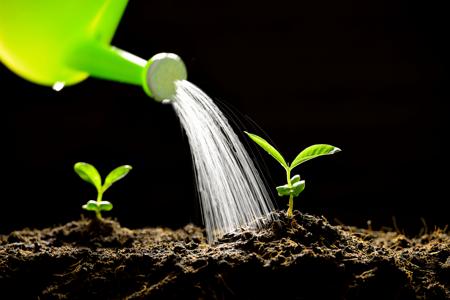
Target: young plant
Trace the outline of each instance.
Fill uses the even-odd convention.
[[[280,197],[285,196],[289,196],[289,201],[287,215],[290,218],[293,214],[293,199],[298,196],[305,189],[305,181],[300,179],[300,175],[295,175],[291,178],[291,172],[294,168],[307,161],[317,157],[336,153],[342,150],[334,146],[325,144],[317,144],[308,147],[299,153],[290,165],[277,150],[265,140],[257,135],[245,132],[252,140],[269,154],[282,165],[286,172],[287,184],[277,187],[276,189]]]
[[[97,219],[102,219],[101,211],[108,211],[112,210],[113,206],[109,201],[102,200],[103,194],[112,184],[126,176],[132,168],[131,166],[125,165],[118,167],[110,172],[102,185],[102,180],[100,175],[96,168],[92,165],[87,163],[79,162],[74,165],[75,172],[79,175],[81,179],[92,184],[96,188],[97,192],[97,200],[90,200],[81,207],[84,209],[90,211],[95,211]]]

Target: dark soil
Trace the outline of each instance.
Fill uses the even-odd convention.
[[[226,236],[215,246],[207,245],[201,228],[191,225],[178,230],[155,228],[129,230],[110,220],[102,222],[83,220],[72,222],[62,226],[40,230],[22,230],[0,237],[0,299],[235,299],[450,299],[450,236],[440,229],[413,239],[399,233],[375,231],[342,226],[333,226],[324,218],[296,212],[294,219],[290,220],[279,212],[279,220],[260,232],[244,231]]]

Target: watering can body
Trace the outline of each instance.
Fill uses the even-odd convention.
[[[0,0],[0,60],[10,69],[22,77],[35,83],[52,86],[57,82],[61,82],[67,85],[75,84],[85,79],[90,74],[70,64],[79,54],[74,53],[74,49],[85,43],[93,43],[100,47],[109,45],[127,4],[128,0],[27,0]]]
[[[155,55],[148,61],[115,47],[109,45],[129,0],[0,0],[0,58],[3,63],[18,75],[34,83],[53,87],[59,91],[63,86],[77,84],[89,76],[142,86],[146,94],[158,101],[171,98],[176,92],[176,82],[187,78],[186,66],[177,55],[170,53],[160,53]]]

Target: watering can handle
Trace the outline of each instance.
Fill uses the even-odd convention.
[[[128,0],[106,0],[103,5],[93,21],[91,25],[94,30],[98,29],[97,33],[101,35],[96,38],[109,44],[111,41],[119,24],[123,14],[128,4]]]

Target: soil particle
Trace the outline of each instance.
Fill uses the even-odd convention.
[[[207,245],[203,229],[190,224],[181,229],[153,228],[130,230],[111,220],[100,221],[83,219],[60,226],[41,230],[21,230],[0,237],[0,299],[232,299],[450,299],[450,236],[445,232],[440,230],[412,239],[399,233],[367,230],[344,226],[333,226],[325,218],[295,212],[293,219],[286,218],[285,214],[276,212],[278,219],[259,232],[244,229],[226,235],[215,245]]]

